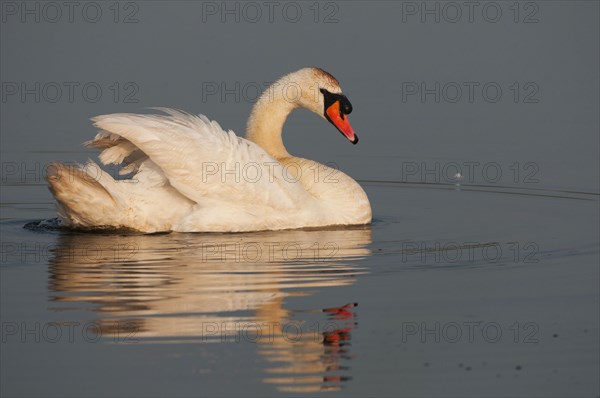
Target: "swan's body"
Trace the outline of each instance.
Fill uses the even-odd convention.
[[[165,115],[112,114],[94,118],[95,125],[102,131],[86,145],[102,149],[99,158],[103,164],[125,164],[123,174],[133,173],[132,178],[116,180],[93,163],[77,168],[54,163],[48,170],[48,183],[58,203],[59,217],[65,225],[77,228],[127,228],[147,232],[170,231],[201,232],[232,232],[286,229],[335,225],[368,224],[371,220],[371,209],[367,196],[359,184],[345,174],[313,161],[295,157],[289,154],[282,143],[281,131],[288,114],[297,107],[304,107],[316,112],[329,105],[326,101],[343,97],[337,81],[321,69],[307,68],[283,77],[262,95],[253,110],[248,123],[247,139],[236,136],[232,131],[226,132],[215,122],[202,115],[195,116],[164,108]],[[350,110],[324,116],[333,123],[354,143],[357,139],[346,121]],[[301,90],[294,100],[290,100],[289,90],[293,86]],[[329,110],[345,106],[342,99]],[[324,90],[323,94],[315,94],[315,87]]]

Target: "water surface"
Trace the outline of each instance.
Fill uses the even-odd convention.
[[[3,347],[2,366],[7,394],[44,395],[51,391],[76,395],[164,394],[197,395],[200,388],[218,395],[239,395],[250,389],[263,394],[336,392],[364,395],[377,386],[378,394],[430,395],[465,394],[464,385],[469,385],[469,395],[486,395],[492,385],[505,395],[561,395],[594,390],[598,360],[597,231],[594,219],[598,214],[598,196],[594,194],[439,186],[364,182],[376,212],[373,225],[359,228],[227,234],[181,234],[81,233],[23,226],[33,215],[52,214],[49,199],[4,205],[2,286]],[[37,383],[20,383],[24,370]],[[36,185],[35,191],[46,197],[43,187]]]

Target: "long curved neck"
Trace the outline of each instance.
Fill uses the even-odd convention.
[[[288,116],[298,105],[295,101],[291,101],[284,96],[282,88],[285,83],[282,79],[269,87],[261,96],[253,108],[247,124],[246,138],[262,147],[267,153],[277,159],[279,159],[291,156],[287,151],[283,143],[282,136],[282,132],[283,126]]]

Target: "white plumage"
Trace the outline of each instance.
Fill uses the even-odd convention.
[[[49,167],[48,179],[50,188],[58,202],[59,216],[65,225],[78,228],[127,228],[147,232],[170,231],[205,232],[229,232],[283,229],[345,224],[365,224],[371,221],[371,209],[365,193],[357,183],[346,175],[316,162],[291,156],[282,146],[264,144],[264,136],[281,135],[282,124],[265,128],[263,121],[268,114],[280,119],[279,113],[288,113],[294,109],[277,98],[264,101],[264,95],[254,108],[249,126],[249,137],[256,136],[263,141],[263,148],[253,141],[236,136],[232,131],[224,131],[218,123],[205,117],[162,108],[164,115],[115,114],[95,117],[93,121],[101,131],[85,145],[102,149],[98,159],[104,164],[122,164],[121,174],[131,174],[130,178],[116,180],[93,163],[76,169],[59,163]],[[320,75],[318,69],[308,68],[284,77],[289,79],[295,75],[299,82],[314,84]],[[319,104],[306,104],[301,97],[295,105],[318,109]],[[332,81],[320,82],[326,86]]]

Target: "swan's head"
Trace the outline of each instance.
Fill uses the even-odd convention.
[[[287,76],[289,80],[285,83],[289,85],[296,85],[301,90],[297,105],[308,109],[324,118],[332,124],[349,140],[354,144],[358,143],[358,138],[349,122],[347,115],[351,113],[353,108],[349,100],[342,92],[341,88],[337,79],[327,72],[319,68],[314,67],[302,69]],[[290,90],[288,86],[285,90]]]

